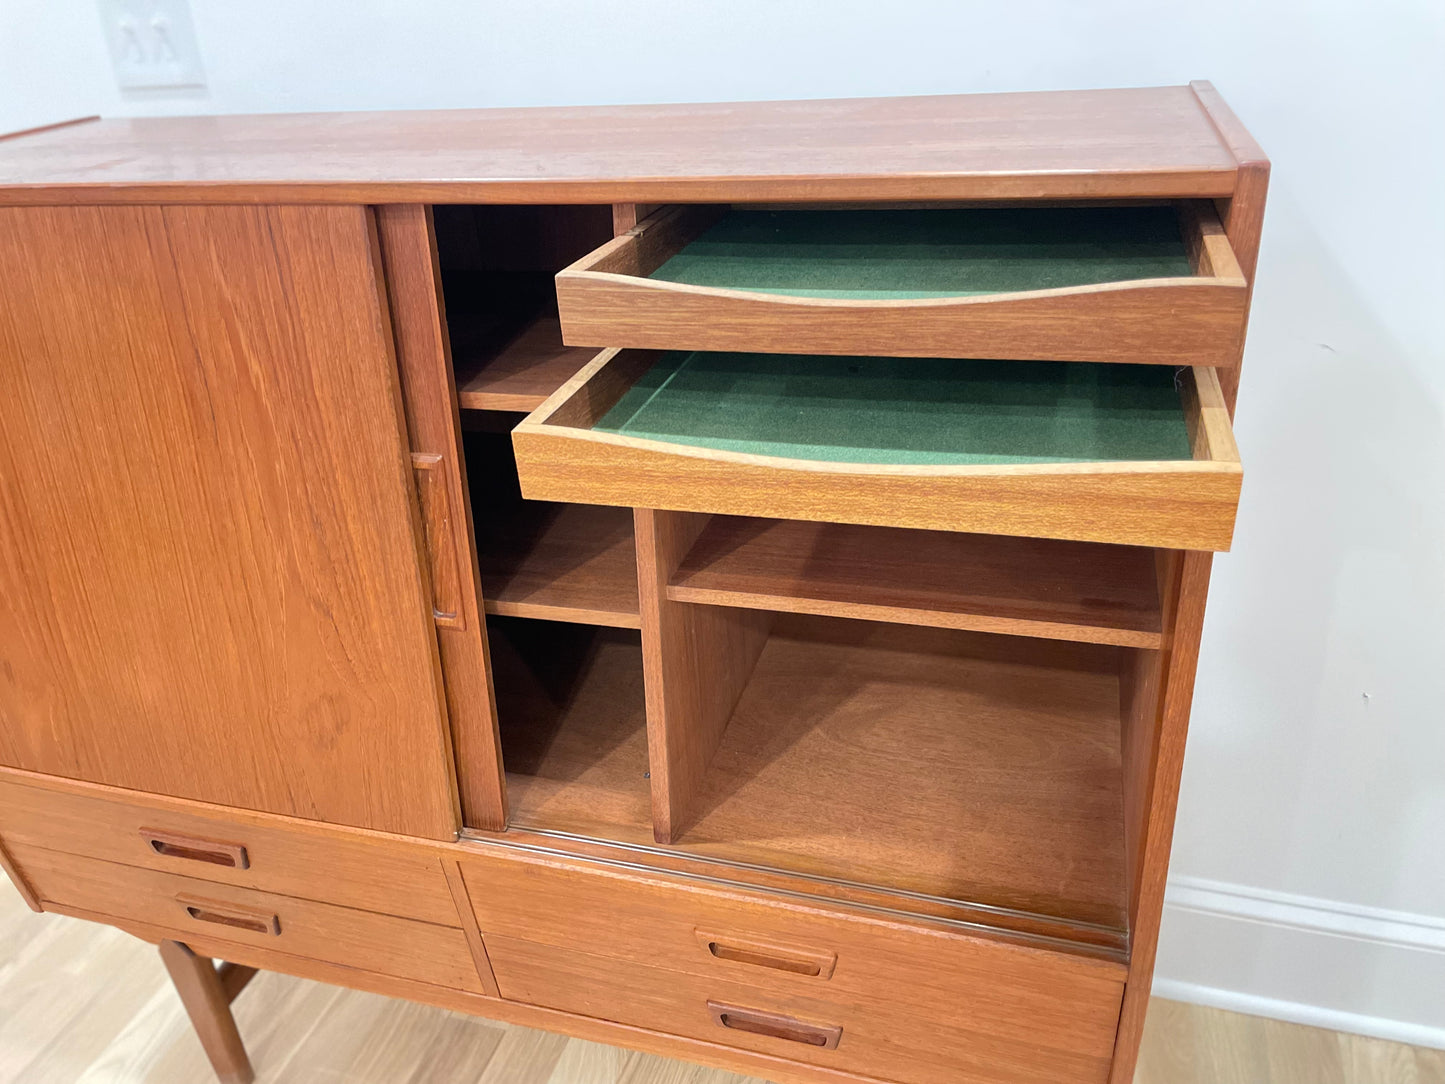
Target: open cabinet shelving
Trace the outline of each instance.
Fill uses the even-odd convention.
[[[1034,458],[1027,502],[1066,496],[1091,456],[1177,457],[1177,474],[1132,470],[1155,495],[1196,487],[1177,518],[1199,530],[1198,478],[1238,481],[1237,460],[1214,371],[1056,362],[784,358],[781,370],[765,355],[702,355],[705,376],[649,382],[658,354],[642,350],[617,381],[604,353],[564,345],[543,281],[548,260],[595,241],[599,217],[582,208],[523,208],[522,221],[547,224],[543,244],[498,207],[473,220],[454,207],[436,228],[495,230],[510,248],[491,258],[458,239],[439,245],[460,406],[512,829],[650,856],[826,896],[871,900],[903,913],[931,914],[1108,958],[1126,958],[1130,925],[1130,772],[1137,772],[1130,707],[1167,646],[1175,562],[1151,543],[1158,528],[1111,506],[1090,535],[1033,515],[1036,537],[934,529],[920,505],[880,505],[866,516],[769,478],[791,518],[755,514],[757,485],[702,478],[660,508],[635,507],[628,471],[541,450],[553,424],[596,424],[609,413],[651,410],[681,456],[637,473],[637,497],[680,485],[700,431],[755,441],[796,419],[822,428],[798,454],[759,445],[740,465],[817,468],[777,454],[823,455],[843,481],[858,474],[866,440],[922,466],[934,507],[977,507],[972,470]],[[1134,273],[1165,265],[1207,278],[1223,257],[1217,219],[1188,206],[1177,211],[1185,235]],[[663,209],[577,264],[586,266],[672,236],[680,223],[719,218]],[[671,276],[709,279],[765,258],[721,244]],[[1097,232],[1116,220],[1156,233],[1177,212],[1113,208],[1080,228]],[[1131,271],[1128,239],[1098,268],[1085,259],[1067,275]],[[919,433],[909,414],[952,401],[957,419]],[[767,239],[756,212],[742,212],[744,240]],[[802,227],[816,242],[830,212],[813,209]],[[1033,244],[1043,223],[1069,223],[1067,210],[1029,220]],[[928,457],[961,463],[957,490]],[[994,251],[985,273],[1006,282],[1013,273]],[[1221,490],[1216,506],[1227,538],[1233,503]],[[795,261],[777,273],[805,283],[812,272]],[[566,317],[570,286],[576,265],[557,276]],[[959,459],[950,425],[975,442]],[[830,261],[823,276],[831,288],[848,267]],[[766,341],[767,329],[735,332],[751,345]],[[947,229],[967,232],[969,216],[952,212]]]

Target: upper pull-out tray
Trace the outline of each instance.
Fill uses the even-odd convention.
[[[556,275],[563,338],[567,345],[923,357],[979,357],[1219,366],[1236,364],[1246,316],[1246,282],[1211,204],[1195,200],[1175,205],[836,210],[742,210],[697,206],[665,208]]]
[[[527,498],[844,523],[869,524],[1207,550],[1229,549],[1241,481],[1241,466],[1214,370],[1047,362],[983,361],[611,350],[602,353],[512,431],[521,488]]]

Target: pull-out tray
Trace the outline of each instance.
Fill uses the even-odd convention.
[[[1230,545],[1242,473],[1219,383],[1213,369],[947,359],[679,353],[611,349],[599,355],[512,431],[522,494],[531,499],[1118,543],[1183,549],[1226,550]]]
[[[1176,205],[835,210],[732,210],[701,206],[668,207],[556,275],[562,336],[568,345],[726,351],[788,352],[907,357],[976,357],[1221,366],[1235,364],[1245,324],[1246,282],[1212,205],[1195,200]]]

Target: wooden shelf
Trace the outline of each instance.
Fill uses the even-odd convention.
[[[1122,932],[1126,923],[1117,658],[1112,648],[999,638],[942,630],[787,616],[779,619],[714,757],[692,822],[671,852],[724,862],[1048,917],[1065,937],[1071,924]],[[497,692],[512,825],[655,849],[647,780],[647,739],[639,640],[627,632],[524,622],[490,622]]]
[[[940,630],[789,615],[779,618],[712,760],[690,824],[677,846],[706,856],[1119,929],[1125,928],[1127,904],[1121,770],[1119,686],[1116,649]]]
[[[537,408],[596,354],[595,349],[563,346],[559,322],[556,314],[543,312],[496,346],[487,330],[487,317],[463,315],[450,321],[453,340],[453,362],[461,409],[527,412]]]
[[[641,647],[637,632],[492,618],[488,625],[511,822],[514,827],[550,830],[631,843],[652,843]]]
[[[687,555],[666,591],[676,601],[845,617],[1144,648],[1161,646],[1160,611],[1153,551],[1147,548],[892,528],[714,516]]]
[[[631,510],[610,507],[523,502],[508,508],[501,523],[486,523],[479,532],[478,555],[486,613],[635,629],[640,627],[636,563]]]

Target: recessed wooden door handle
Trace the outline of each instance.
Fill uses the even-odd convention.
[[[808,977],[827,979],[833,974],[837,958],[833,951],[781,945],[773,942],[728,934],[718,934],[699,929],[694,932],[706,952],[715,959],[777,970]]]
[[[736,1006],[709,1000],[707,1006],[716,1023],[731,1030],[773,1037],[819,1048],[832,1049],[838,1045],[842,1032],[842,1026],[810,1024],[782,1014]]]
[[[460,584],[456,544],[445,460],[440,454],[415,452],[411,455],[423,523],[424,539],[431,576],[433,598],[434,620],[439,627],[457,629],[466,627],[460,605]]]
[[[266,935],[279,936],[281,929],[278,915],[223,902],[182,896],[176,898],[192,920],[239,929]]]
[[[141,828],[141,835],[152,852],[161,856],[245,870],[249,868],[248,849],[242,844],[222,842],[187,836],[149,828]]]

